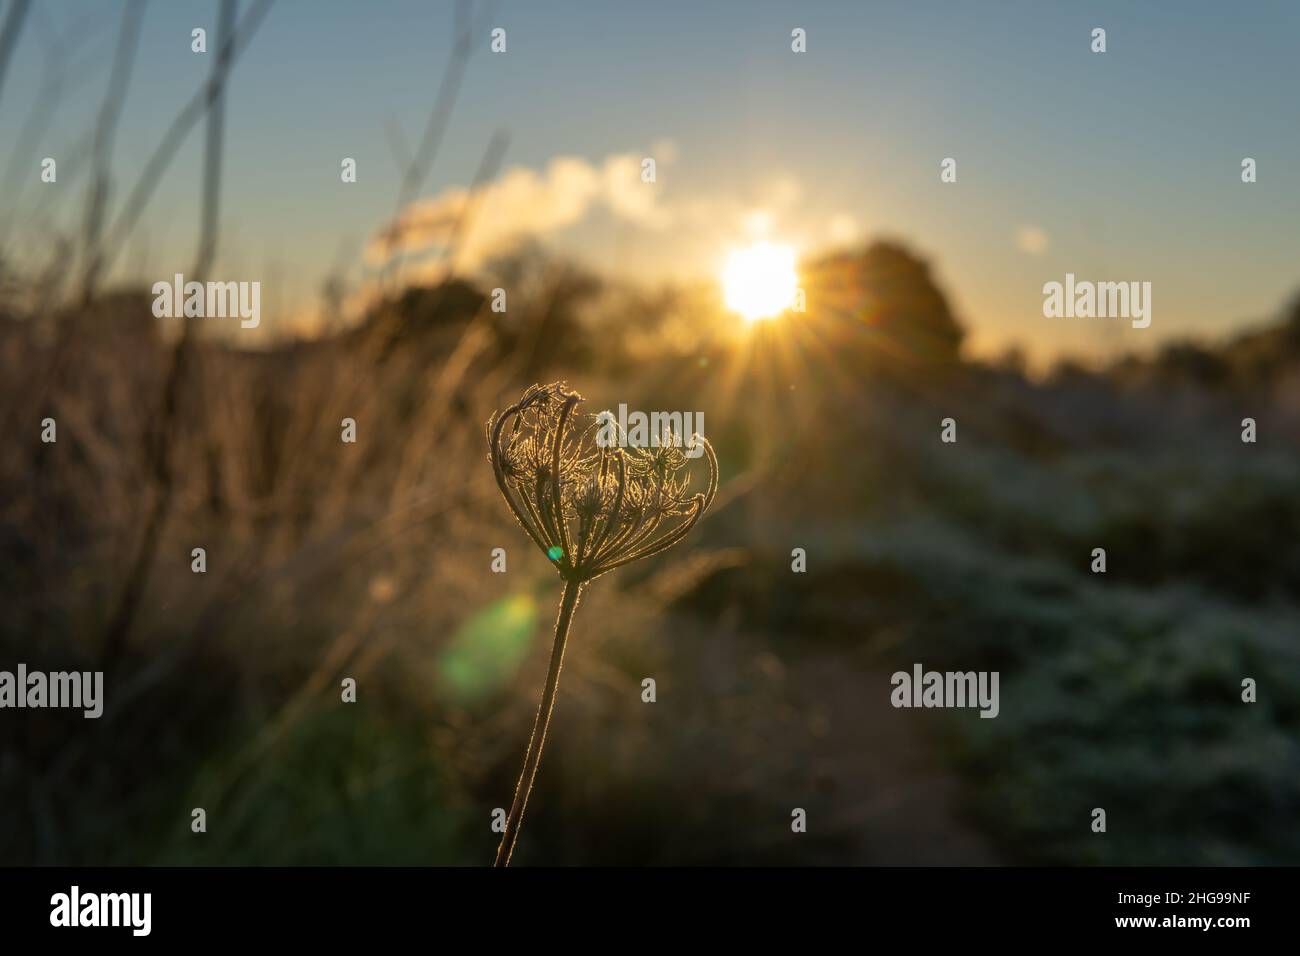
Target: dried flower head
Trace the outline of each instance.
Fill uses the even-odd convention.
[[[500,491],[522,527],[556,567],[565,582],[546,682],[523,765],[494,865],[508,866],[519,834],[526,805],[536,776],[554,704],[569,627],[585,583],[624,564],[662,552],[684,537],[712,503],[718,487],[718,462],[710,445],[700,434],[691,438],[691,451],[699,447],[708,460],[708,490],[689,496],[688,455],[680,448],[681,436],[660,436],[659,443],[647,448],[623,447],[617,442],[597,441],[600,415],[583,422],[575,411],[582,398],[561,383],[530,387],[519,401],[488,421],[489,456]]]
[[[529,388],[520,400],[488,422],[489,455],[500,491],[524,530],[552,561],[565,581],[588,581],[615,568],[665,550],[683,538],[711,504],[718,485],[718,460],[706,439],[696,434],[690,448],[701,447],[709,468],[707,491],[689,495],[688,458],[681,446],[682,437],[666,435],[652,447],[606,447],[596,441],[600,416],[579,416],[576,410],[582,396],[557,383]]]

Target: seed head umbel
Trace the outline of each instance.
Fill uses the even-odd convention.
[[[683,436],[663,435],[651,447],[609,447],[596,441],[600,416],[580,415],[577,410],[583,398],[560,383],[530,387],[518,402],[492,418],[488,425],[489,454],[499,489],[523,529],[554,564],[565,581],[589,581],[613,569],[666,550],[686,536],[711,504],[718,488],[718,464],[713,448],[702,435],[692,436],[688,447],[701,447],[708,466],[707,490],[689,494],[690,477]]]

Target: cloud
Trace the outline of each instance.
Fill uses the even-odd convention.
[[[602,207],[618,219],[648,228],[663,229],[672,219],[657,201],[658,189],[641,180],[642,155],[627,153],[607,156],[598,166],[578,157],[556,157],[541,172],[524,167],[512,167],[471,197],[470,190],[458,186],[409,205],[370,241],[366,258],[374,265],[400,253],[436,252],[450,247],[471,198],[474,202],[472,217],[460,238],[457,253],[461,267],[473,269],[494,256],[510,252],[527,238],[548,235],[572,226]],[[660,165],[670,161],[672,151],[666,148],[657,160]]]
[[[1020,251],[1035,257],[1042,256],[1047,250],[1050,243],[1048,235],[1044,230],[1035,226],[1021,225],[1016,232],[1016,244]]]

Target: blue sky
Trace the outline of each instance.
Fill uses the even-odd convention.
[[[714,276],[729,244],[742,242],[766,213],[768,234],[809,252],[852,235],[903,237],[929,258],[982,351],[1019,341],[1034,355],[1149,347],[1172,336],[1222,334],[1240,322],[1267,319],[1300,285],[1300,99],[1300,4],[1201,2],[1056,3],[1042,2],[503,2],[490,20],[508,31],[508,52],[494,56],[481,35],[443,148],[422,197],[468,184],[494,131],[510,135],[503,165],[543,176],[524,193],[539,202],[554,185],[544,174],[555,157],[575,157],[601,172],[611,156],[659,156],[654,202],[669,225],[614,214],[598,201],[538,236],[565,252],[648,281]],[[264,309],[286,328],[336,260],[361,277],[365,246],[393,212],[399,182],[384,126],[397,123],[412,144],[418,137],[448,54],[451,2],[279,0],[235,72],[231,88],[220,274],[264,281]],[[41,34],[80,32],[81,82],[65,96],[38,154],[68,156],[98,110],[121,10],[116,1],[44,0],[27,28],[0,98],[0,171],[42,79]],[[172,117],[203,81],[211,60],[189,52],[190,29],[214,26],[216,3],[152,0],[113,161],[119,191],[129,185]],[[123,274],[151,278],[185,270],[194,258],[201,137],[194,135],[161,183],[140,236],[122,256]],[[1042,318],[1042,285],[1069,272],[1092,279],[1152,281],[1154,318],[1150,330]],[[41,202],[34,165],[0,188],[0,218],[12,214],[14,193]],[[75,230],[84,196],[83,180],[52,209],[64,229]],[[1259,162],[1259,182],[1241,184],[1240,161],[1247,155]],[[358,183],[339,183],[339,160],[358,159]],[[939,183],[939,162],[957,158],[958,183]],[[790,29],[807,30],[808,53],[790,53]],[[1088,34],[1106,28],[1108,52],[1091,54]],[[1028,229],[1046,246],[1028,253],[1017,238]]]

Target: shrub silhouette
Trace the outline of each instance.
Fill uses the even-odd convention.
[[[808,311],[814,324],[838,354],[863,361],[875,368],[895,368],[899,366],[949,366],[958,362],[964,331],[954,316],[944,293],[934,284],[928,263],[899,243],[879,240],[862,251],[839,252],[804,266]]]

